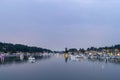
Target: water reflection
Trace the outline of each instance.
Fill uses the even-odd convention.
[[[69,57],[67,53],[64,54],[65,62],[69,61],[68,60],[68,56]]]
[[[109,63],[120,64],[120,60],[117,60],[115,59],[116,60],[112,59],[109,60],[105,59],[101,60],[103,59],[86,59],[89,61],[95,62],[99,61],[100,62]]]
[[[60,57],[64,58],[65,63],[73,61],[72,62],[74,61],[75,62],[87,61],[90,62],[98,62],[103,63],[101,62],[108,63],[120,64],[120,60],[109,60],[103,59],[105,60],[97,59],[90,59],[86,57],[88,56],[79,55],[81,56],[75,55],[71,54],[73,55],[69,54],[65,53],[66,54],[56,54],[55,53],[56,57]],[[5,59],[0,59],[1,60],[0,63],[1,65],[10,64],[14,64],[12,63],[16,64],[29,62],[28,61],[28,56],[23,56],[23,54],[22,54],[18,57],[19,56],[11,57],[5,57]],[[51,58],[53,55],[51,56],[38,56],[40,57],[36,56],[35,55],[35,59],[38,60],[43,60]],[[102,67],[103,69],[103,66]]]
[[[16,56],[14,57],[5,57],[4,62],[1,58],[1,60],[0,64],[2,65],[6,65],[17,64],[21,64],[22,63],[23,64],[29,62],[28,59],[28,57],[26,56],[19,56],[21,57]],[[51,58],[51,56],[45,56],[37,57],[38,56],[35,57],[36,61],[45,60]]]
[[[22,52],[20,55],[20,60],[23,61],[24,59],[24,54]]]
[[[3,52],[1,55],[0,53],[1,63],[3,64],[4,63],[4,59],[5,57]]]
[[[82,61],[86,61],[90,62],[88,61],[93,62],[99,62],[102,63],[100,62],[109,63],[120,64],[120,60],[118,59],[114,59],[116,60],[112,59],[108,60],[109,59],[101,59],[93,58],[89,58],[85,55],[78,55],[80,56],[73,54],[68,54],[64,53],[66,54],[59,54],[60,57],[62,57],[60,55],[63,55],[65,62],[69,62],[67,61],[71,62],[70,61],[78,62]],[[57,57],[58,57],[58,56],[57,55]],[[102,68],[103,68],[103,67],[102,66]]]
[[[72,57],[76,58],[76,61],[74,61],[71,59],[71,55],[67,54],[55,54],[51,56],[44,56],[37,58],[36,56],[37,62],[32,64],[30,63],[28,63],[27,57],[24,57],[23,61],[20,60],[20,57],[14,57],[5,59],[5,64],[0,65],[1,70],[2,70],[0,74],[1,75],[0,78],[2,80],[36,80],[70,80],[89,80],[87,79],[96,80],[110,80],[119,79],[120,70],[119,66],[117,66],[113,64],[109,63],[109,61],[105,62],[107,61],[96,59],[87,59],[80,56],[72,55]],[[40,64],[39,62],[40,60]],[[67,61],[67,65],[66,63]],[[11,73],[12,71],[12,75]],[[116,75],[117,74],[119,75]]]

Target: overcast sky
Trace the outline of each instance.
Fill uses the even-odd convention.
[[[72,48],[85,48],[93,46],[98,47],[105,46],[109,46],[117,44],[120,44],[120,0],[0,0],[0,41],[2,42],[26,44],[26,45],[35,46],[52,49],[53,50],[64,50],[65,47]]]

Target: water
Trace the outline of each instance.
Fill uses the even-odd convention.
[[[27,60],[23,61],[17,61],[7,62],[3,64],[0,64],[0,80],[90,80],[119,80],[120,78],[119,73],[120,75],[120,64],[118,64],[107,62],[107,63],[103,61],[94,61],[88,60],[72,61],[68,60],[67,62],[64,58],[65,57],[59,56],[50,56],[52,57],[48,57],[39,59],[34,63],[29,63]]]

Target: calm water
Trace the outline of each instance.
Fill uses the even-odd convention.
[[[120,80],[120,64],[111,63],[109,62],[107,63],[103,61],[94,61],[88,60],[72,61],[68,60],[67,63],[64,58],[65,57],[59,56],[51,56],[53,57],[43,58],[42,58],[36,61],[36,63],[29,63],[29,62],[25,60],[25,61],[12,62],[8,62],[4,64],[0,64],[0,80],[89,80],[87,79],[94,80]]]

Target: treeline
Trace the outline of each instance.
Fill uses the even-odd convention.
[[[100,48],[92,47],[86,49],[82,48],[78,49],[74,48],[72,48],[67,51],[71,52],[79,52],[77,51],[84,53],[86,51],[99,51],[97,52],[101,51],[106,50],[110,52],[114,52],[116,50],[120,51],[120,44],[112,46],[107,47],[109,46],[103,47],[98,47]]]
[[[116,49],[120,51],[120,44],[112,46],[101,47],[97,48],[95,47],[87,48],[87,51],[94,50],[94,51],[98,51],[107,50],[112,51],[116,50]]]
[[[22,52],[26,52],[24,53],[28,52],[30,53],[41,52],[53,52],[51,50],[47,49],[45,49],[37,47],[31,47],[26,45],[18,44],[4,43],[0,42],[0,52],[9,53],[13,53]]]
[[[75,48],[72,48],[67,51],[69,52],[80,52],[84,53],[85,51],[85,49],[84,48],[80,48],[79,50]]]

